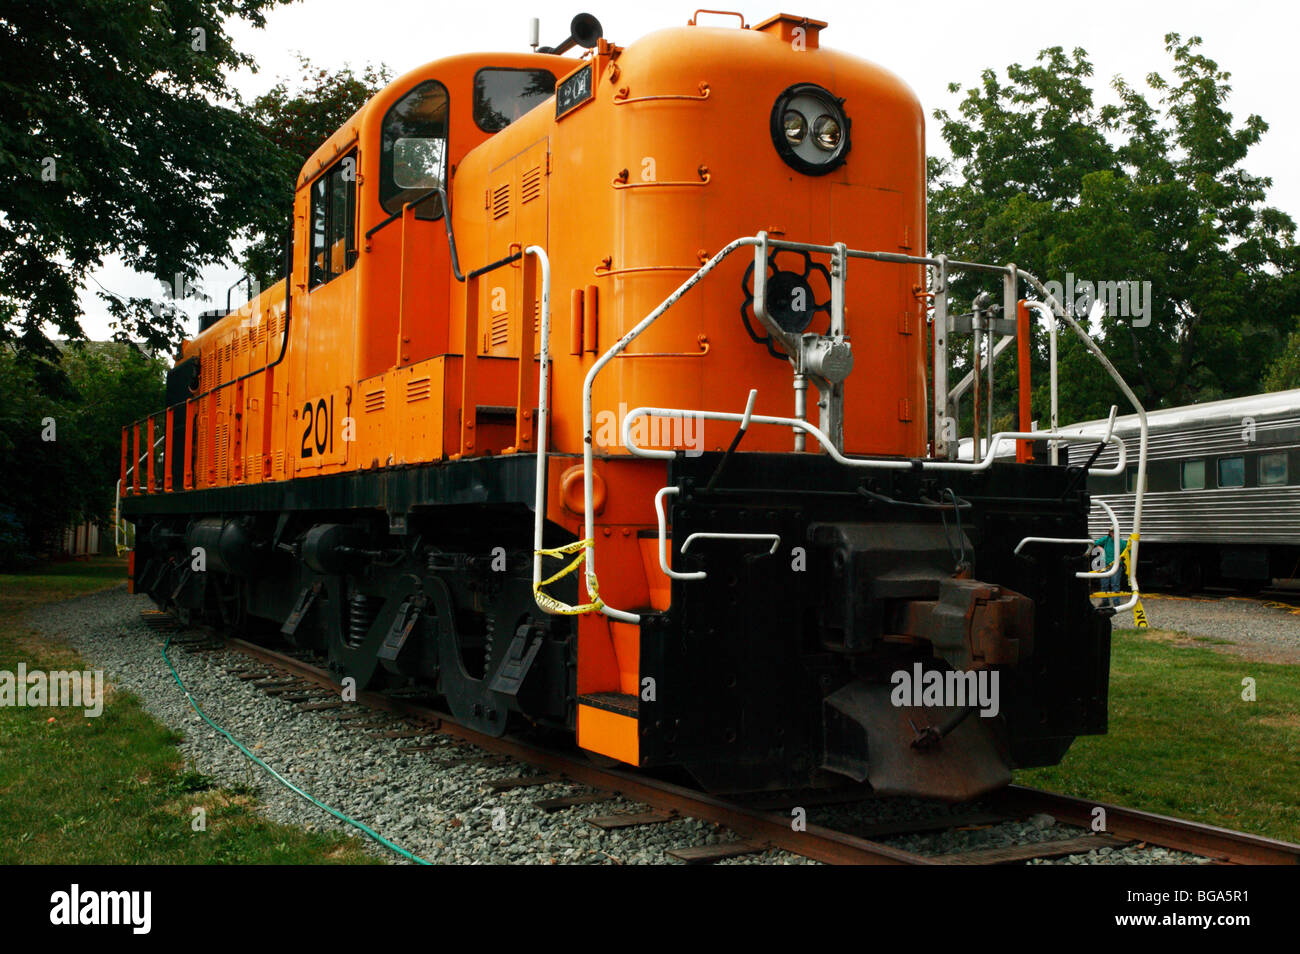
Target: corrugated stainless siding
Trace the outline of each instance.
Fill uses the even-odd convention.
[[[1148,433],[1148,460],[1196,458],[1210,455],[1219,456],[1266,450],[1282,450],[1297,446],[1294,441],[1274,443],[1267,438],[1269,434],[1300,426],[1300,415],[1290,415],[1272,420],[1257,420],[1255,426],[1256,440],[1248,445],[1243,439],[1243,426],[1239,423],[1206,425],[1162,433]],[[1138,434],[1121,430],[1117,427],[1117,433],[1125,440],[1128,465],[1136,465],[1138,458]],[[1077,445],[1071,449],[1071,463],[1086,461],[1095,445]],[[1096,466],[1114,466],[1118,452],[1108,445],[1099,457]]]
[[[1300,544],[1300,485],[1145,494],[1140,540],[1146,542],[1194,542],[1260,544]],[[1127,534],[1132,526],[1134,494],[1098,495],[1092,499],[1103,500],[1113,508],[1119,520],[1122,533]],[[1110,524],[1101,508],[1093,506],[1089,522],[1090,531],[1096,536],[1109,531]]]
[[[1145,494],[1141,540],[1151,542],[1196,542],[1256,544],[1300,544],[1300,487],[1295,484],[1300,474],[1289,474],[1292,485],[1152,493]],[[1213,457],[1242,453],[1296,448],[1295,440],[1269,440],[1271,434],[1300,426],[1300,414],[1294,407],[1255,417],[1255,441],[1245,442],[1241,420],[1224,423],[1222,419],[1200,426],[1193,425],[1149,435],[1149,460],[1209,458],[1207,473],[1213,474]],[[1106,500],[1119,518],[1122,532],[1127,533],[1132,524],[1134,494],[1094,494],[1094,499]],[[1129,465],[1136,465],[1138,449],[1137,432],[1116,427],[1126,443]],[[1109,530],[1109,522],[1099,506],[1090,513],[1089,530],[1098,535]],[[1118,453],[1109,448],[1098,457],[1098,466],[1113,465]],[[1092,448],[1072,448],[1072,462],[1084,461]]]

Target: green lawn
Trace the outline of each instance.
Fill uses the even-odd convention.
[[[1180,646],[1129,630],[1117,630],[1113,639],[1109,731],[1106,736],[1079,738],[1059,766],[1016,773],[1019,783],[1287,840],[1300,843],[1300,667],[1256,662],[1204,648]],[[1243,678],[1255,679],[1256,702],[1243,701]]]
[[[184,766],[176,746],[179,737],[145,713],[134,694],[110,691],[101,716],[87,719],[81,709],[0,707],[0,863],[155,864],[228,863],[246,864],[367,863],[378,861],[349,839],[271,823],[259,815],[250,793],[221,787]],[[52,564],[27,574],[0,574],[0,670],[13,672],[21,660],[32,670],[82,670],[86,664],[74,652],[44,640],[22,624],[22,614],[36,606],[120,584],[124,575],[124,559]],[[192,831],[195,807],[206,809],[206,831]]]

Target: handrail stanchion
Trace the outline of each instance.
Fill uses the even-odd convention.
[[[147,460],[146,481],[147,493],[152,494],[156,492],[155,473],[155,417],[151,414],[147,420]]]
[[[133,495],[138,496],[140,491],[140,479],[139,468],[137,465],[140,458],[140,429],[138,421],[132,425],[133,442],[133,459],[136,463],[132,465],[132,491]]]
[[[1032,328],[1029,310],[1024,300],[1019,300],[1016,305],[1017,339],[1017,368],[1019,376],[1019,418],[1018,423],[1021,430],[1029,430],[1031,422],[1031,332]],[[1017,454],[1016,458],[1018,463],[1030,463],[1034,460],[1032,446],[1029,441],[1017,441]]]
[[[165,493],[172,493],[174,489],[173,473],[174,447],[174,422],[176,407],[174,406],[165,410],[165,427],[163,461],[163,487]]]

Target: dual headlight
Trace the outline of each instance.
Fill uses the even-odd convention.
[[[837,99],[827,90],[814,84],[797,84],[784,91],[774,105],[771,117],[771,134],[778,152],[788,165],[808,175],[821,175],[831,171],[843,163],[849,149],[849,124]]]

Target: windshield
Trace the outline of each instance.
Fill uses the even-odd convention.
[[[485,68],[475,74],[474,87],[473,118],[480,129],[486,132],[500,131],[555,93],[556,78],[550,71],[538,69]]]

